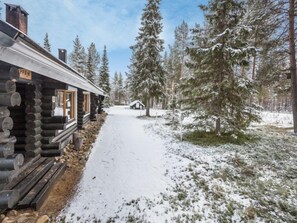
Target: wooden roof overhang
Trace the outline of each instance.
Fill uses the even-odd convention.
[[[96,86],[91,82],[80,74],[68,66],[67,64],[55,57],[36,43],[23,33],[9,24],[1,20],[0,21],[0,61],[2,61],[19,67],[24,68],[41,75],[82,89],[93,93],[97,95],[106,96],[105,92],[101,89]]]

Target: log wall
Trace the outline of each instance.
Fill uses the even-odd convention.
[[[42,104],[41,101],[42,96],[41,89],[42,87],[40,81],[36,80],[35,84],[26,86],[25,103],[26,107],[25,111],[26,115],[26,129],[25,136],[26,134],[25,144],[26,156],[29,157],[35,157],[35,156],[40,154],[41,152],[41,145],[42,145],[41,141],[42,137],[41,132],[42,134],[41,123]]]
[[[24,104],[21,103],[21,97],[20,93],[16,92],[17,88],[15,81],[19,78],[18,68],[13,67],[6,70],[0,70],[0,184],[8,183],[11,179],[11,176],[17,171],[24,161],[24,156],[21,154],[15,154],[15,143],[17,142],[17,138],[12,134],[14,129],[21,128],[25,120],[24,115]]]
[[[42,134],[42,147],[41,145],[42,150],[41,155],[44,156],[60,156],[63,152],[63,148],[60,141],[56,142],[52,142],[53,138],[58,135],[58,130],[66,130],[66,125],[68,121],[68,116],[54,116],[54,112],[56,105],[55,101],[53,99],[56,95],[56,90],[66,88],[66,84],[57,84],[51,83],[44,79],[42,94],[43,94],[42,101],[42,116],[41,125],[42,131],[41,136]]]
[[[84,125],[83,121],[85,113],[83,110],[84,96],[83,91],[82,89],[78,89],[77,94],[77,124],[78,130],[84,129],[83,128],[83,123]]]

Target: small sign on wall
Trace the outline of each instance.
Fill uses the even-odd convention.
[[[19,69],[20,78],[28,80],[32,80],[32,72],[29,70],[23,69]]]

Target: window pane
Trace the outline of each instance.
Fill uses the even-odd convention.
[[[67,115],[69,119],[75,118],[73,116],[73,93],[71,92],[67,92],[66,95],[66,117]]]
[[[64,93],[63,91],[59,91],[57,92],[57,96],[56,107],[54,113],[57,116],[64,116]]]

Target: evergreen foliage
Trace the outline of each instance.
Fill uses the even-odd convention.
[[[110,86],[109,73],[109,64],[107,54],[106,46],[104,46],[103,54],[101,64],[99,71],[99,87],[102,89],[109,95],[111,90]]]
[[[237,132],[247,127],[251,121],[258,120],[258,116],[254,112],[247,102],[253,90],[252,81],[241,73],[244,67],[249,65],[249,56],[253,53],[255,49],[249,46],[248,37],[248,33],[249,27],[239,23],[245,13],[243,2],[238,0],[211,0],[208,6],[201,6],[205,13],[207,23],[205,28],[196,27],[193,31],[193,41],[192,46],[188,50],[191,60],[188,65],[193,71],[193,74],[185,78],[184,97],[185,108],[196,112],[196,119],[203,121],[204,127],[207,123],[207,119],[215,121],[215,131],[217,135],[221,135],[221,131],[233,131]]]
[[[149,116],[150,105],[153,98],[158,99],[163,93],[165,83],[164,76],[164,70],[162,64],[162,59],[160,54],[163,50],[163,40],[159,37],[162,30],[162,25],[161,21],[162,19],[159,8],[160,0],[148,0],[143,11],[141,19],[141,26],[137,37],[136,38],[136,44],[131,47],[133,55],[132,55],[130,68],[130,75],[129,77],[131,90],[133,94],[134,99],[142,99],[146,105],[146,115]]]
[[[173,46],[169,46],[169,55],[165,54],[164,59],[164,66],[166,73],[166,94],[167,98],[166,102],[167,106],[166,107],[173,109],[180,108],[181,92],[181,85],[182,77],[189,75],[189,69],[185,66],[187,58],[186,51],[187,47],[189,47],[190,40],[189,33],[189,28],[186,22],[183,21],[180,25],[176,27],[175,32],[175,40]]]
[[[88,48],[88,55],[86,71],[86,76],[90,81],[94,83],[98,82],[96,72],[98,71],[98,67],[100,63],[100,57],[98,52],[94,43],[91,43],[89,47]]]
[[[79,73],[85,76],[86,74],[86,70],[87,56],[85,52],[85,49],[82,45],[78,36],[77,35],[75,39],[73,42],[74,49],[73,50],[69,56],[70,62],[71,67]]]
[[[112,84],[112,94],[111,92],[112,99],[114,104],[122,104],[124,99],[125,99],[126,94],[125,89],[123,85],[123,77],[120,71],[119,73],[115,72]]]
[[[48,33],[46,33],[44,40],[44,49],[45,49],[49,52],[51,52],[51,46],[49,42]]]

